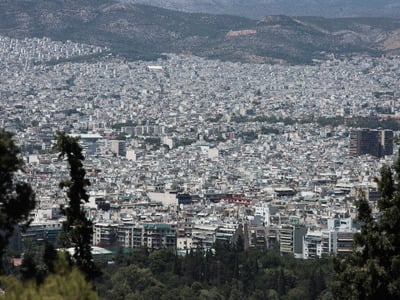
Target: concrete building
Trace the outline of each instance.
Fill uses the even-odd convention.
[[[332,232],[331,233],[331,248],[332,252],[338,255],[344,255],[352,253],[353,249],[353,237],[354,233],[352,232],[334,231]]]
[[[377,157],[381,157],[387,155],[393,155],[393,130],[383,130],[361,129],[357,130],[351,130],[349,137],[349,155],[354,157],[362,155],[367,154]]]
[[[176,192],[165,191],[167,192],[148,192],[147,194],[151,202],[160,202],[165,206],[172,206],[177,207],[178,205],[178,200]]]
[[[295,225],[283,225],[279,230],[279,236],[280,252],[283,254],[294,254],[295,257],[303,257],[303,238],[308,230],[305,226]]]
[[[127,224],[120,225],[117,230],[118,234],[118,241],[120,246],[128,248],[135,248],[146,247],[150,249],[176,248],[177,242],[177,238],[176,227],[174,224],[156,223],[146,223],[137,225],[135,224]]]
[[[126,154],[125,145],[125,141],[119,140],[112,140],[111,145],[111,150],[115,155],[120,156],[125,156]]]
[[[330,251],[330,236],[329,231],[308,231],[304,237],[303,244],[303,258],[305,259],[316,258],[320,258],[324,255],[329,255]]]
[[[117,246],[117,230],[118,224],[106,223],[95,223],[93,227],[94,232],[93,237],[93,245],[103,247]]]

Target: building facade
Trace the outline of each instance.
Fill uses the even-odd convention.
[[[393,131],[391,130],[360,129],[350,130],[349,141],[349,156],[358,156],[368,154],[376,157],[380,157],[393,154]]]

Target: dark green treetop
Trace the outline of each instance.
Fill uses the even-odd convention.
[[[15,226],[19,224],[25,226],[26,226],[30,223],[29,216],[30,211],[35,208],[35,199],[33,191],[29,184],[15,180],[15,173],[22,170],[23,161],[19,156],[19,150],[12,138],[12,134],[0,128],[0,259],[1,259]]]
[[[66,216],[66,220],[63,224],[63,228],[64,236],[63,241],[64,247],[74,247],[75,251],[73,257],[80,270],[85,274],[88,279],[92,279],[96,276],[98,271],[93,261],[91,250],[91,238],[93,231],[92,222],[87,219],[85,212],[82,205],[89,200],[89,196],[85,188],[90,185],[89,179],[85,179],[86,172],[82,163],[84,159],[82,152],[82,148],[78,143],[78,138],[73,137],[61,132],[57,132],[56,137],[56,149],[60,152],[59,157],[66,157],[70,168],[70,179],[60,182],[60,187],[66,190],[67,196],[69,200],[68,205],[62,208],[62,213]]]
[[[360,233],[355,234],[354,241],[354,250],[352,254],[346,257],[336,259],[335,268],[338,278],[333,287],[335,298],[342,299],[400,299],[400,186],[398,185],[400,166],[400,155],[392,167],[385,165],[380,169],[380,177],[377,181],[380,194],[380,198],[377,202],[377,207],[379,211],[377,216],[373,217],[371,208],[367,200],[363,197],[357,202],[358,212],[358,221],[362,224]]]

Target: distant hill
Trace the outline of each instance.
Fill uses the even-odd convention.
[[[119,0],[135,3],[147,4],[164,8],[189,12],[195,12],[236,15],[254,19],[258,19],[268,15],[312,16],[318,16],[330,18],[347,17],[381,17],[400,18],[400,1],[396,0],[170,0],[166,1],[162,0]]]
[[[270,16],[255,20],[232,16],[180,12],[144,5],[139,5],[109,0],[15,0],[13,1],[0,1],[0,34],[19,38],[44,36],[63,41],[68,40],[110,47],[115,54],[122,55],[130,59],[148,59],[159,57],[164,53],[189,53],[200,56],[224,60],[289,63],[309,63],[316,58],[324,58],[332,53],[336,55],[348,55],[352,53],[364,53],[374,55],[400,53],[400,20],[377,18],[355,18],[327,19],[319,17],[304,17]]]

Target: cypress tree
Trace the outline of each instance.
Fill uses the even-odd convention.
[[[78,138],[69,136],[61,132],[57,132],[56,137],[56,149],[60,152],[59,157],[61,158],[66,157],[70,168],[70,179],[62,181],[59,188],[65,188],[67,196],[69,200],[68,205],[62,208],[62,213],[66,216],[66,220],[63,224],[63,228],[64,236],[63,241],[64,247],[74,247],[74,252],[73,257],[78,267],[85,275],[87,279],[92,279],[98,275],[98,270],[93,261],[91,250],[91,239],[93,231],[92,222],[87,219],[85,212],[83,208],[84,203],[89,202],[89,196],[85,188],[91,184],[85,177],[86,172],[83,166],[84,157],[82,153],[82,148],[78,143]]]

